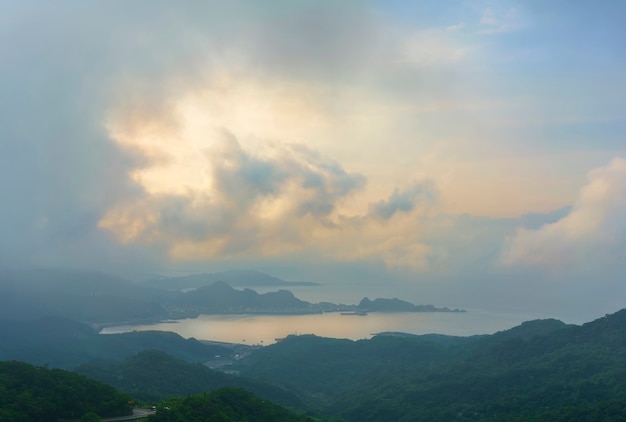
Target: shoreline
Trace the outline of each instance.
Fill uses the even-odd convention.
[[[437,308],[433,310],[398,311],[364,310],[356,310],[349,308],[342,309],[310,312],[240,312],[202,313],[185,316],[178,318],[142,318],[122,321],[94,322],[90,322],[86,323],[100,334],[104,329],[114,327],[125,327],[139,325],[149,326],[168,323],[169,324],[177,324],[185,320],[192,319],[196,319],[201,316],[238,316],[243,317],[252,316],[301,316],[312,315],[335,314],[354,316],[367,316],[371,314],[463,314],[468,312],[463,309],[459,309]]]

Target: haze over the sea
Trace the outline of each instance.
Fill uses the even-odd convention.
[[[89,2],[70,0],[54,2],[6,0],[0,9],[0,269],[61,267],[97,269],[132,277],[254,268],[286,280],[308,281],[354,289],[356,298],[408,291],[421,302],[470,307],[494,306],[591,319],[625,307],[626,243],[626,3],[618,1],[371,1],[183,1]]]

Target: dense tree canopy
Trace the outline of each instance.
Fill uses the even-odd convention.
[[[50,369],[19,362],[0,362],[0,421],[31,422],[47,422],[64,419],[77,419],[86,414],[92,413],[102,416],[117,416],[130,414],[129,397],[119,393],[111,387],[71,372],[57,369]]]
[[[165,401],[159,406],[156,414],[150,417],[150,422],[292,422],[313,422],[313,419],[295,413],[275,404],[260,399],[245,390],[224,387],[213,392],[189,396],[185,398],[175,398]]]
[[[465,338],[438,336],[379,336],[371,340],[355,342],[307,336],[294,336],[259,351],[240,364],[240,375],[277,382],[297,392],[312,406],[348,421],[395,421],[500,420],[507,421],[626,420],[626,309],[582,326],[569,326],[554,320],[534,321],[494,335]]]
[[[267,400],[277,402],[283,405],[296,406],[301,404],[296,395],[282,388],[266,383],[252,381],[211,369],[201,364],[187,362],[156,350],[147,350],[120,362],[109,362],[95,361],[77,368],[77,371],[89,377],[113,386],[137,399],[150,402],[157,402],[171,396],[185,396],[205,392],[209,392],[225,386],[243,388]]]

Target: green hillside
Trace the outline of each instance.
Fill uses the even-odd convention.
[[[0,421],[7,422],[48,422],[60,420],[76,420],[88,413],[109,417],[127,415],[132,413],[129,406],[129,397],[119,393],[111,387],[72,372],[35,366],[21,362],[12,361],[8,362],[0,362]]]
[[[240,375],[275,382],[299,393],[310,406],[349,421],[386,421],[509,420],[513,421],[626,420],[626,309],[614,314],[580,326],[569,326],[554,320],[533,321],[495,335],[464,338],[440,336],[378,336],[370,340],[356,341],[328,339],[311,336],[294,336],[259,351],[240,363]]]
[[[166,401],[159,405],[157,413],[149,418],[151,422],[279,422],[315,422],[311,418],[297,414],[273,403],[263,400],[244,390],[224,387],[211,393],[207,393],[180,398],[174,398]]]
[[[133,332],[118,334],[102,335],[87,325],[63,318],[43,318],[29,321],[0,320],[0,360],[17,360],[39,365],[44,365],[65,369],[72,369],[79,365],[96,359],[120,361],[128,357],[148,349],[161,350],[172,355],[191,362],[204,362],[213,359],[215,355],[228,356],[233,350],[217,345],[208,345],[193,339],[185,339],[175,333],[156,331]]]
[[[185,396],[215,390],[224,386],[243,388],[262,398],[290,406],[298,406],[302,404],[296,395],[284,389],[265,383],[251,381],[211,369],[203,365],[187,362],[157,350],[148,350],[128,358],[121,362],[106,362],[98,361],[83,365],[77,368],[77,372],[110,385],[140,400],[155,402],[162,400],[170,396]]]

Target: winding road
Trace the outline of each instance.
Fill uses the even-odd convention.
[[[111,418],[102,418],[101,421],[102,422],[128,421],[131,420],[141,419],[156,413],[156,411],[150,409],[135,408],[133,411],[133,415],[124,416]]]

